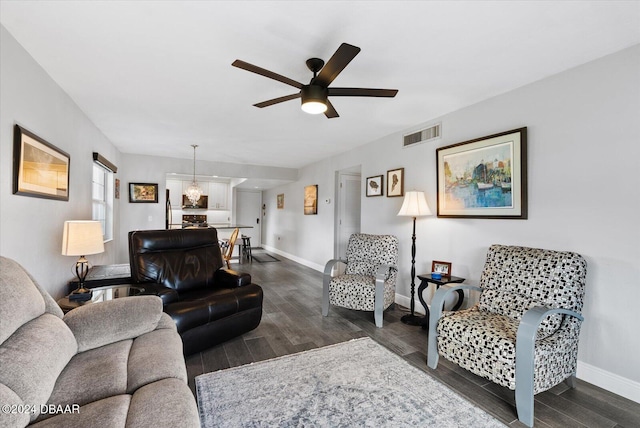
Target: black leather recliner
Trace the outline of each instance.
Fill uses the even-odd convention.
[[[222,268],[223,264],[216,228],[203,229],[147,230],[129,232],[129,255],[132,281],[145,289],[145,294],[156,294],[162,298],[165,312],[173,319],[183,340],[185,355],[193,354],[247,332],[257,327],[261,321],[263,294],[261,286],[251,283],[251,275]]]

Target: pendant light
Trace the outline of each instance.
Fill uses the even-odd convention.
[[[190,186],[186,189],[185,194],[194,207],[195,206],[203,193],[196,180],[195,174],[196,168],[195,170],[196,160],[196,149],[199,145],[190,145],[194,148],[193,165],[193,180]]]

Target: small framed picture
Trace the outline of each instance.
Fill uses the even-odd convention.
[[[158,203],[158,183],[129,183],[129,203]]]
[[[451,268],[452,264],[450,262],[438,261],[434,261],[436,260],[432,261],[432,266],[431,271],[434,272],[439,273],[444,276],[451,276]]]
[[[317,215],[317,207],[318,189],[318,185],[308,185],[310,186],[305,186],[304,191],[304,215]]]
[[[400,168],[396,169],[387,171],[387,197],[400,197],[404,196],[404,168]]]
[[[366,178],[366,197],[380,196],[384,195],[383,194],[383,175],[377,175],[379,176],[374,176]]]
[[[284,209],[284,194],[278,194],[277,197],[277,209]]]

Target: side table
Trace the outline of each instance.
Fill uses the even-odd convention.
[[[442,285],[453,283],[461,283],[465,281],[465,278],[450,276],[444,276],[440,279],[434,279],[431,274],[423,274],[417,276],[421,281],[420,285],[419,285],[417,294],[420,301],[425,310],[426,315],[421,322],[422,329],[428,329],[430,311],[428,306],[423,297],[422,293],[429,285],[431,283],[435,284],[437,289]],[[458,300],[452,309],[454,311],[459,309],[462,305],[464,298],[464,290],[456,290],[458,296]]]
[[[95,265],[90,268],[84,283],[85,288],[93,289],[93,288],[105,286],[131,283],[130,264],[99,265]],[[78,282],[77,278],[68,282],[68,292],[70,293],[78,288]]]
[[[66,313],[78,307],[89,304],[126,297],[144,294],[145,289],[142,287],[136,286],[129,284],[120,284],[118,285],[111,285],[100,287],[95,287],[91,289],[92,295],[91,299],[84,301],[74,301],[69,299],[68,296],[60,299],[57,302],[65,314]]]

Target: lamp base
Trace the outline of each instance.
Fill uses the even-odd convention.
[[[401,322],[408,325],[417,326],[422,325],[423,317],[412,314],[408,314],[401,317]]]

